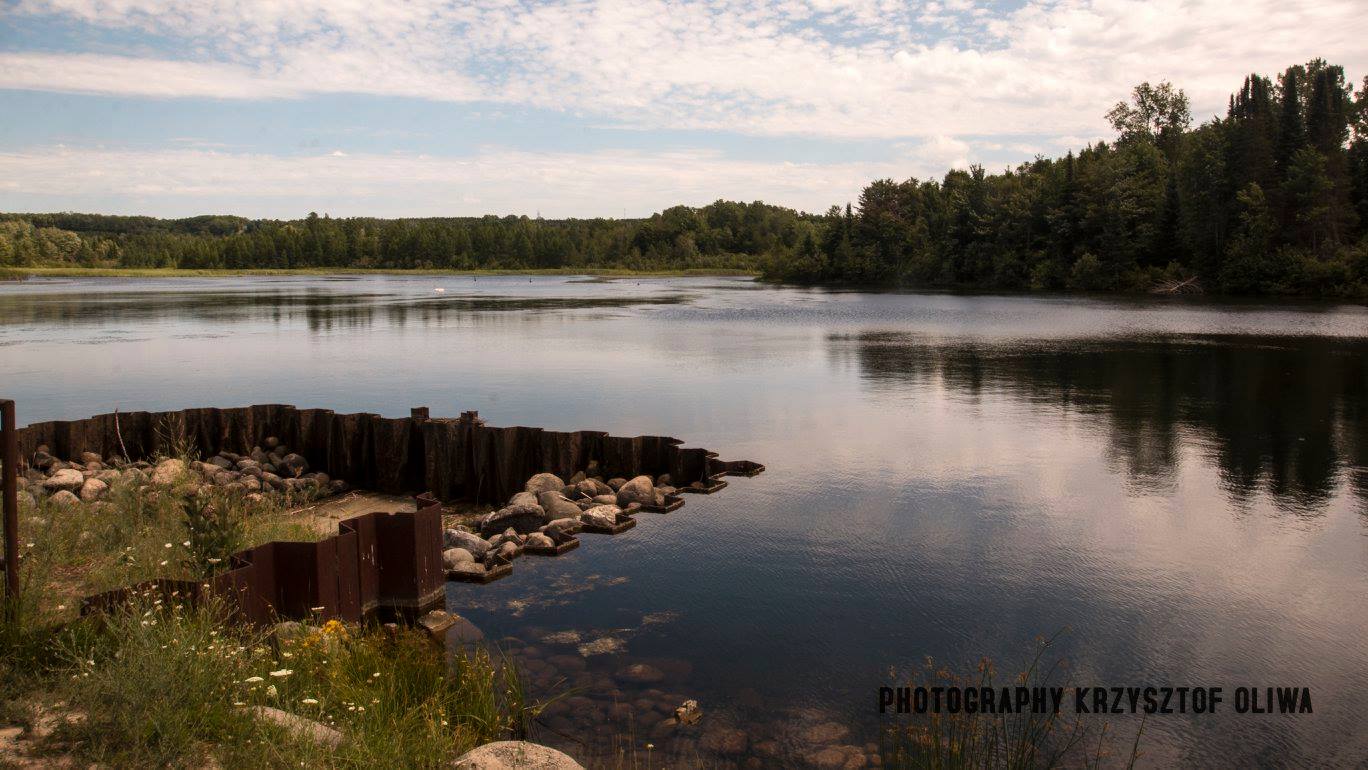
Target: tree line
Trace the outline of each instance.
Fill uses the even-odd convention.
[[[1161,287],[1200,287],[1218,293],[1368,297],[1368,77],[1356,93],[1343,68],[1318,59],[1288,68],[1274,78],[1251,73],[1229,100],[1225,114],[1193,127],[1188,98],[1170,83],[1141,84],[1107,115],[1118,136],[1055,159],[1041,157],[991,175],[980,166],[950,171],[940,180],[874,180],[855,202],[815,215],[766,204],[720,201],[701,207],[676,206],[644,219],[534,219],[525,216],[391,219],[318,217],[286,221],[210,215],[177,220],[69,213],[0,215],[0,266],[67,265],[143,268],[507,268],[748,269],[775,280],[809,283],[1027,290],[1138,291]]]

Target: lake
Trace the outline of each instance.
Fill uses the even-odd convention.
[[[1054,637],[1046,656],[1068,662],[1059,684],[1225,687],[1221,713],[1153,716],[1144,725],[1142,764],[1357,765],[1368,755],[1368,450],[1368,308],[1348,305],[851,292],[778,288],[734,278],[625,279],[429,276],[38,280],[0,285],[0,394],[17,400],[21,423],[107,412],[277,402],[405,417],[414,405],[446,417],[473,408],[492,424],[667,435],[769,468],[669,515],[641,514],[638,528],[616,538],[585,536],[582,548],[560,559],[519,559],[511,577],[488,586],[451,585],[450,605],[525,659],[541,686],[565,676],[581,698],[546,720],[546,742],[598,751],[623,730],[589,726],[612,710],[602,691],[619,687],[632,742],[687,740],[651,732],[662,703],[696,697],[708,723],[741,725],[748,754],[833,722],[834,744],[859,747],[877,738],[877,687],[922,669],[927,658],[967,676],[987,657],[1005,677],[1029,663],[1037,637]],[[1243,685],[1311,687],[1314,715],[1234,714],[1233,690]],[[616,675],[628,662],[647,662],[664,680],[625,685]],[[1097,716],[1119,734],[1126,752],[1140,720]]]

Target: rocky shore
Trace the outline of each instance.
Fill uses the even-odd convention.
[[[60,505],[100,502],[115,485],[122,484],[152,492],[176,486],[189,487],[184,491],[195,492],[216,488],[224,491],[241,493],[251,500],[273,494],[282,495],[291,500],[311,499],[348,490],[351,486],[322,472],[311,472],[308,461],[272,437],[246,455],[223,451],[203,461],[163,458],[154,463],[143,460],[132,461],[116,456],[102,457],[94,452],[83,452],[78,459],[63,460],[51,454],[47,445],[40,445],[28,460],[28,467],[18,478],[20,500],[34,506],[42,501]]]
[[[527,480],[522,491],[514,493],[503,507],[482,516],[470,524],[461,524],[444,530],[443,564],[449,575],[478,579],[505,565],[525,552],[554,553],[556,548],[571,542],[576,534],[584,530],[615,532],[631,522],[631,517],[644,509],[663,509],[677,492],[668,473],[655,478],[643,475],[628,479],[617,477],[604,480],[596,462],[590,462],[589,467],[566,480],[552,473],[537,473]]]

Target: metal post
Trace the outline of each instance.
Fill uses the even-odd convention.
[[[19,577],[18,500],[17,496],[18,450],[15,401],[6,399],[0,401],[0,451],[3,462],[3,498],[5,577],[6,592],[5,597],[7,608],[13,620],[18,611]]]

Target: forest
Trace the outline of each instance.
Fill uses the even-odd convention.
[[[88,214],[0,214],[0,267],[79,266],[127,268],[624,269],[646,270],[731,269],[756,271],[772,281],[817,284],[1040,291],[1197,291],[1232,294],[1368,297],[1368,76],[1356,92],[1342,67],[1317,59],[1271,77],[1250,73],[1219,115],[1194,127],[1188,97],[1170,83],[1142,83],[1106,114],[1117,136],[1055,159],[1040,157],[994,174],[977,165],[949,171],[942,179],[875,180],[865,187],[857,200],[816,215],[767,204],[720,201],[701,207],[675,206],[645,219],[543,219],[524,216],[396,219],[308,217],[301,220],[252,220],[220,214],[173,220]]]

